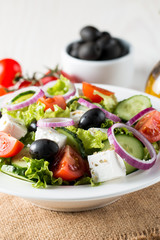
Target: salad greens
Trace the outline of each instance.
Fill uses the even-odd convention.
[[[37,102],[33,103],[26,107],[10,111],[5,108],[2,109],[2,115],[8,115],[15,119],[19,120],[20,125],[24,125],[27,130],[25,134],[20,134],[19,142],[25,146],[26,155],[23,152],[24,148],[15,155],[8,157],[4,157],[0,156],[0,169],[2,172],[21,179],[31,181],[36,188],[45,188],[49,185],[76,185],[91,184],[91,186],[96,186],[103,182],[103,176],[99,176],[102,181],[95,181],[97,177],[93,178],[94,173],[105,175],[104,170],[100,168],[97,162],[93,160],[96,156],[100,163],[108,162],[108,166],[114,165],[114,163],[110,164],[111,159],[108,156],[103,159],[103,154],[109,149],[112,154],[115,150],[114,145],[110,145],[109,138],[109,133],[107,136],[107,130],[116,123],[112,120],[106,117],[105,112],[100,110],[104,116],[104,120],[100,122],[99,126],[90,127],[85,129],[81,128],[79,124],[80,121],[93,121],[95,117],[89,116],[89,106],[82,106],[78,101],[80,98],[88,101],[89,103],[94,104],[94,109],[99,110],[101,108],[111,113],[119,112],[119,108],[117,111],[118,102],[114,93],[109,96],[100,91],[95,88],[93,95],[98,95],[103,99],[99,102],[95,102],[86,96],[73,95],[66,103],[66,108],[62,109],[57,102],[54,106],[54,110],[50,108],[46,109],[45,103]],[[114,131],[114,135],[119,139],[119,143],[133,157],[138,156],[139,159],[150,160],[150,155],[148,149],[141,143],[127,127],[117,127]],[[42,140],[47,141],[49,147],[50,141],[54,141],[59,152],[51,159],[47,157],[39,158],[33,157],[30,150],[30,146],[31,144]],[[68,118],[72,118],[74,125],[64,127],[59,125],[57,128],[45,127],[45,124],[39,127],[40,131],[36,130],[30,131],[29,127],[34,120],[36,122],[41,119],[47,119],[50,118],[64,118],[64,123]],[[45,91],[52,96],[58,95],[65,95],[70,89],[70,81],[61,75],[60,78],[51,86]],[[125,172],[130,173],[137,169],[122,160],[121,165],[126,167]],[[159,151],[159,140],[151,142],[157,154]],[[125,109],[122,101],[120,113],[124,116]],[[121,166],[120,175],[116,175],[115,177],[124,176],[124,168]],[[10,130],[11,122],[8,122],[8,128],[4,128],[4,132]],[[36,152],[40,149],[45,150],[42,143]],[[138,95],[134,96],[134,100],[139,102]],[[84,113],[88,112],[88,116],[83,119]],[[128,120],[123,117],[121,121],[125,122]],[[128,112],[127,117],[132,115],[132,113]],[[93,169],[91,169],[90,163],[93,163]],[[66,176],[69,171],[71,177]],[[62,172],[64,178],[59,176]],[[106,174],[111,174],[113,169]],[[28,98],[31,98],[30,94],[28,94]],[[145,102],[143,102],[143,109],[145,105]],[[69,166],[67,168],[61,169],[66,166]],[[134,109],[134,101],[132,106]],[[89,162],[89,157],[92,160]],[[132,103],[132,96],[130,100]],[[151,107],[147,105],[146,108]],[[137,145],[139,149],[137,150]]]

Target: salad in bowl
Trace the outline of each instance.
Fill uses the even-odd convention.
[[[148,95],[144,94],[137,94],[118,101],[115,93],[102,87],[85,82],[76,85],[62,75],[58,80],[52,81],[43,86],[38,87],[34,86],[26,87],[0,97],[0,107],[1,111],[0,126],[0,172],[31,183],[33,187],[40,188],[46,188],[59,185],[78,185],[89,184],[92,186],[96,186],[108,181],[119,178],[123,179],[128,175],[140,169],[145,171],[152,168],[156,161],[159,150],[160,130],[160,112],[152,107],[152,103]]]

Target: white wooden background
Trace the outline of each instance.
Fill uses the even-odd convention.
[[[86,25],[93,25],[97,27],[101,30],[106,30],[115,36],[124,38],[132,43],[135,49],[135,70],[134,79],[130,86],[136,89],[144,90],[146,78],[153,66],[160,58],[160,0],[71,0],[0,0],[0,58],[10,57],[18,60],[21,64],[25,73],[32,73],[35,71],[45,71],[45,66],[53,67],[60,62],[60,54],[62,47],[72,40],[79,38],[79,30]]]

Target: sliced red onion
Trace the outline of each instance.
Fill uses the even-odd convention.
[[[99,108],[100,109],[105,113],[106,117],[107,118],[115,122],[121,122],[121,119],[117,116],[114,114],[113,114],[102,108],[97,106],[97,105],[91,103],[82,98],[81,97],[78,101],[79,104],[80,102],[80,104],[85,106],[91,109],[95,108]]]
[[[74,125],[74,121],[72,119],[68,118],[47,118],[45,119],[41,119],[38,121],[37,122],[37,126],[40,127],[65,127]]]
[[[114,145],[115,149],[115,152],[120,155],[120,157],[126,161],[126,162],[134,167],[139,169],[146,170],[152,167],[155,163],[157,156],[154,148],[150,142],[139,132],[135,129],[131,127],[121,123],[116,123],[109,128],[107,133],[108,135],[108,139],[111,145]],[[118,142],[114,134],[114,129],[117,128],[124,128],[124,127],[128,129],[129,131],[133,133],[133,135],[143,143],[147,148],[150,154],[151,158],[150,160],[144,161],[146,160],[141,160],[137,158],[134,157],[124,150]]]
[[[155,108],[150,107],[148,108],[147,108],[143,110],[137,114],[126,123],[128,126],[131,126],[136,122],[142,117],[148,113],[156,109],[153,109]]]
[[[71,96],[75,95],[76,91],[75,85],[71,82],[69,80],[69,88],[68,92],[63,95],[62,95],[65,99],[65,100],[70,98]],[[55,95],[51,95],[47,92],[48,88],[50,88],[54,86],[56,84],[57,80],[56,81],[52,81],[44,85],[42,88],[45,93],[46,96],[48,97],[52,97]]]
[[[34,86],[30,87],[29,87],[18,90],[13,93],[12,94],[5,105],[3,106],[6,108],[10,111],[12,110],[16,110],[29,106],[31,104],[35,103],[40,97],[44,96],[44,93],[42,89],[38,87],[32,87]],[[29,91],[30,90],[35,92],[33,96],[26,100],[22,102],[17,104],[13,104],[12,101],[13,98],[17,96],[21,93]]]

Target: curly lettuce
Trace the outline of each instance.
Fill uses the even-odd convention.
[[[50,87],[47,89],[47,93],[53,96],[58,95],[63,95],[69,91],[70,85],[70,80],[69,80],[62,75],[60,77],[52,87]]]

